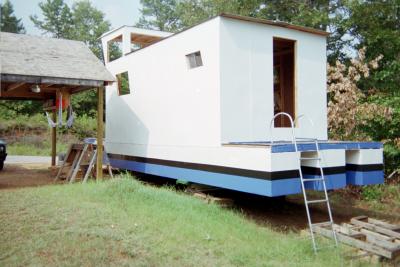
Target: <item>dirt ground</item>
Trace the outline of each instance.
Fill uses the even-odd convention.
[[[13,164],[8,164],[6,163],[3,170],[0,173],[0,189],[10,189],[24,187],[31,187],[52,184],[55,176],[53,171],[49,169],[49,164],[37,163]]]
[[[291,196],[284,198],[270,198],[227,190],[213,189],[202,191],[205,193],[217,197],[229,198],[233,200],[233,205],[231,208],[242,213],[248,218],[261,225],[267,225],[279,231],[298,231],[308,228],[306,212],[302,199],[302,195]],[[39,164],[6,164],[4,168],[0,173],[0,190],[9,189],[14,189],[22,187],[31,187],[55,184],[54,179],[57,170],[50,169],[48,164]],[[372,210],[363,209],[354,207],[349,200],[348,206],[344,207],[333,205],[332,209],[335,223],[348,222],[352,217],[364,215],[380,219],[384,219],[394,223],[400,223],[399,214],[388,214],[376,212]],[[313,222],[322,222],[328,220],[327,211],[324,205],[316,205],[311,208]],[[169,182],[171,184],[172,180],[160,179],[155,179],[152,177],[138,175],[141,180],[154,185],[163,185]],[[64,183],[64,181],[58,181],[57,183]]]

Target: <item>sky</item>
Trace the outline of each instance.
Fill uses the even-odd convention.
[[[91,0],[92,4],[98,9],[102,11],[105,15],[106,19],[110,21],[112,25],[112,28],[117,28],[123,25],[132,25],[136,23],[139,19],[140,13],[139,9],[140,7],[140,0]],[[17,18],[21,18],[24,26],[28,34],[35,35],[40,35],[43,33],[37,29],[33,24],[29,18],[29,16],[35,14],[41,17],[41,11],[38,5],[39,2],[46,1],[44,0],[9,0],[13,5],[15,14]],[[64,0],[70,7],[76,0]]]

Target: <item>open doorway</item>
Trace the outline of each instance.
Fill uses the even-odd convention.
[[[281,38],[273,37],[273,58],[274,92],[274,115],[280,112],[285,112],[295,118],[295,41]],[[273,126],[278,127],[290,127],[290,122],[288,118],[283,116],[278,116],[275,121]]]

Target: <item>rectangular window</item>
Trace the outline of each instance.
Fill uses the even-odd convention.
[[[203,66],[203,64],[202,59],[200,51],[199,51],[186,55],[188,66],[190,69],[198,67]]]
[[[121,95],[125,95],[130,94],[129,78],[128,73],[129,72],[122,72],[124,73],[117,74],[118,88],[118,94]]]
[[[273,40],[273,65],[274,87],[274,114],[281,112],[288,113],[295,120],[295,45],[297,41],[274,37]],[[283,116],[278,116],[275,121],[275,127],[290,127],[290,122],[288,118]]]
[[[120,35],[113,39],[109,41],[108,41],[107,45],[108,53],[108,59],[105,61],[109,62],[113,61],[121,57],[122,57],[122,35]]]

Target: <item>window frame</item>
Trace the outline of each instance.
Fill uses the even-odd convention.
[[[187,54],[185,57],[186,57],[187,64],[189,69],[193,69],[204,66],[203,65],[203,62],[201,52],[200,50],[195,52]]]
[[[129,72],[127,71],[126,71],[116,74],[117,82],[117,91],[119,96],[131,95],[131,89],[129,77]],[[123,92],[122,89],[122,78],[124,74],[126,74],[126,78],[128,89],[127,87],[127,92]]]

